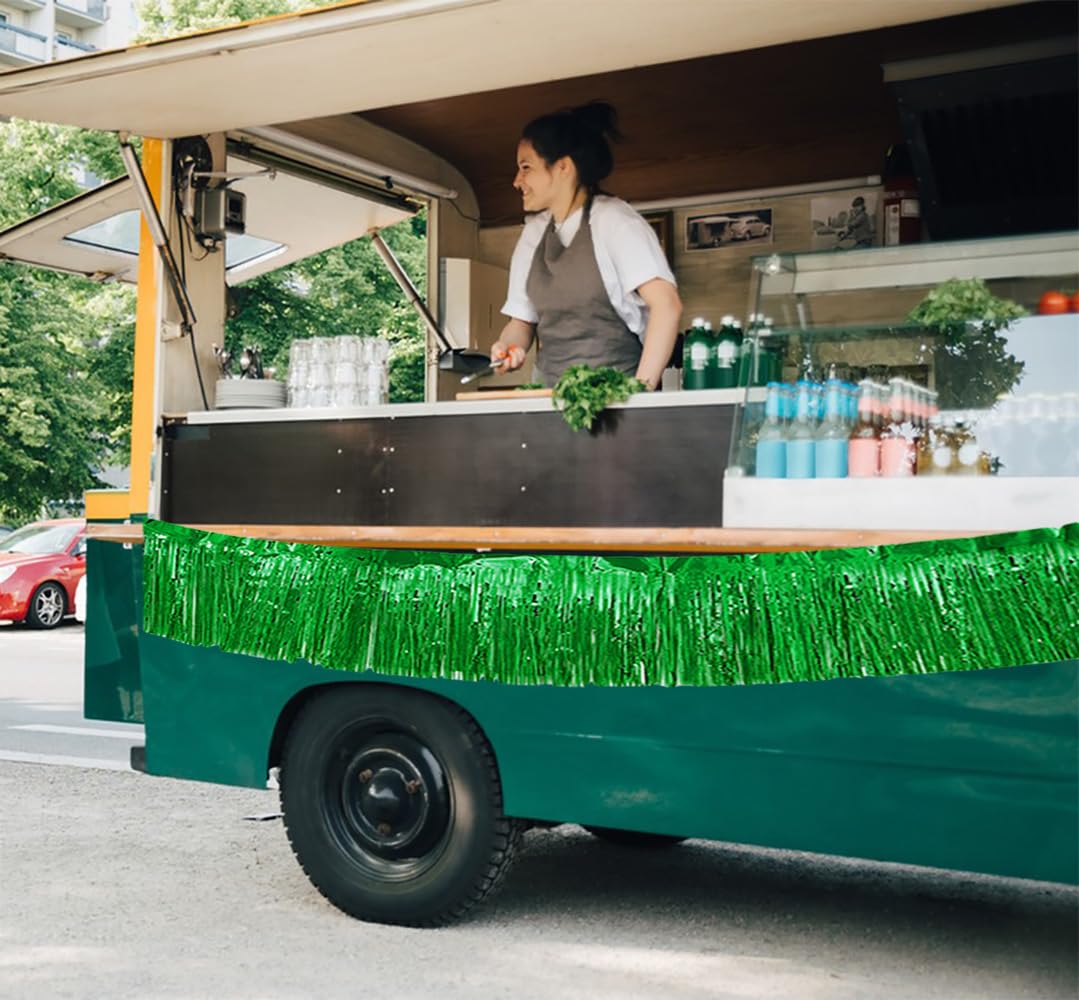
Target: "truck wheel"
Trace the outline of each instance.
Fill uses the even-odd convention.
[[[62,586],[54,582],[48,582],[38,587],[31,597],[25,621],[31,628],[42,629],[52,629],[60,624],[66,612],[66,596]]]
[[[304,707],[287,735],[280,774],[282,812],[291,846],[309,879],[329,901],[357,919],[415,926],[438,926],[459,918],[498,889],[512,861],[520,838],[520,824],[502,814],[501,784],[492,749],[474,720],[465,711],[418,691],[358,683],[342,685],[320,693]]]
[[[676,836],[646,833],[593,826],[584,826],[586,830],[599,839],[622,846],[646,848],[665,848],[678,845],[688,838]]]

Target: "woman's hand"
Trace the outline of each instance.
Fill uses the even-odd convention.
[[[498,368],[499,374],[519,369],[524,363],[526,356],[526,351],[518,345],[506,345],[497,340],[492,346],[490,353],[492,362],[500,361],[504,362]]]
[[[490,356],[492,361],[502,360],[503,364],[496,369],[496,374],[517,370],[524,364],[527,352],[534,338],[535,325],[516,318],[511,318],[504,327],[499,338],[492,346]]]

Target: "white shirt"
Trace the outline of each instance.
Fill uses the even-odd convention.
[[[648,309],[636,289],[649,280],[660,278],[676,285],[675,279],[654,231],[639,213],[624,201],[610,196],[596,195],[590,213],[593,243],[599,272],[612,307],[632,332],[642,339],[648,321]],[[536,250],[551,220],[550,210],[531,215],[526,221],[511,260],[508,295],[502,314],[535,324],[539,316],[527,295],[527,281]],[[580,228],[583,217],[583,207],[569,216],[555,229],[562,244],[568,246]]]

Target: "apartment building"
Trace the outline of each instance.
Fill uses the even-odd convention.
[[[102,49],[123,47],[135,33],[136,23],[133,0],[45,0],[0,0],[0,72],[54,60],[71,58]]]

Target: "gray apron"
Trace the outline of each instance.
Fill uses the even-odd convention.
[[[589,206],[585,207],[580,226],[569,246],[563,246],[551,220],[536,250],[526,283],[527,294],[537,313],[537,355],[535,380],[551,388],[567,368],[576,364],[612,367],[631,375],[636,373],[642,351],[641,343],[616,312],[610,301],[597,264],[591,231]]]

